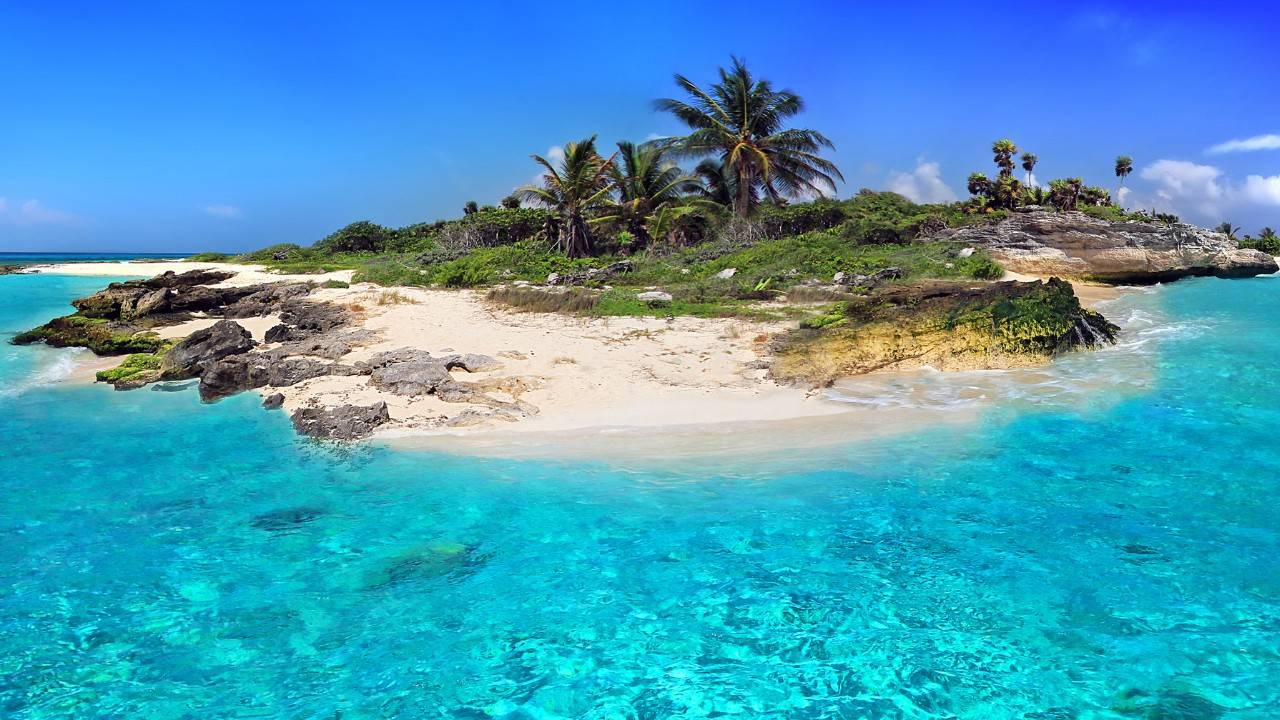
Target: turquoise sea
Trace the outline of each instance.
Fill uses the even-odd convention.
[[[0,345],[0,718],[56,718],[682,718],[1249,719],[1280,718],[1280,385],[1279,278],[1240,280],[1193,279],[1125,297],[1106,309],[1128,327],[1121,347],[1064,360],[1031,384],[996,375],[922,379],[924,392],[902,387],[891,402],[978,406],[976,422],[945,423],[886,439],[840,441],[830,448],[678,463],[492,460],[377,447],[337,450],[298,440],[282,414],[262,410],[252,394],[202,407],[193,390],[121,392],[64,382],[75,352]],[[68,301],[105,283],[102,278],[0,276],[0,335],[7,336],[65,310]]]

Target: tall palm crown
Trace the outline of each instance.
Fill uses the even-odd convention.
[[[614,216],[626,223],[628,231],[647,244],[650,239],[646,224],[649,219],[664,209],[683,202],[685,194],[701,188],[701,183],[696,176],[686,173],[669,159],[669,152],[661,145],[650,143],[638,145],[626,141],[617,143],[619,150],[612,174],[619,194]]]
[[[746,216],[753,208],[752,189],[757,188],[771,198],[832,192],[837,179],[844,180],[836,165],[818,155],[824,149],[835,149],[830,140],[816,130],[784,128],[784,121],[799,114],[804,106],[802,99],[791,91],[774,89],[769,81],[755,78],[742,61],[734,57],[729,69],[720,68],[720,80],[706,91],[682,75],[675,75],[676,84],[689,95],[688,100],[662,99],[655,102],[656,109],[672,113],[693,131],[683,138],[673,139],[672,146],[680,155],[687,157],[716,156],[737,180],[732,206],[737,215]]]
[[[533,154],[532,159],[545,169],[541,186],[530,185],[518,189],[514,194],[519,198],[544,205],[556,211],[559,217],[556,229],[557,243],[569,257],[580,257],[590,254],[592,247],[592,238],[589,227],[595,215],[612,204],[610,194],[613,189],[613,158],[603,158],[596,149],[595,136],[580,141],[567,143],[563,149],[564,157],[557,166],[542,156]]]
[[[992,149],[994,162],[999,168],[999,175],[1003,177],[1011,176],[1015,166],[1013,158],[1017,151],[1016,145],[1010,140],[1006,139],[1002,139],[993,143]]]
[[[1026,152],[1021,155],[1022,167],[1027,174],[1027,184],[1031,186],[1032,180],[1032,174],[1036,165],[1038,162],[1038,156],[1030,152]]]
[[[1133,160],[1130,156],[1124,155],[1116,157],[1115,166],[1115,175],[1119,178],[1122,185],[1124,180],[1133,170]]]

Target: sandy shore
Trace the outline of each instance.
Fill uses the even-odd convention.
[[[396,445],[497,455],[560,457],[567,452],[599,457],[747,453],[758,447],[812,447],[914,429],[926,423],[967,419],[967,413],[857,407],[828,399],[827,393],[777,385],[761,370],[773,335],[789,328],[786,324],[699,318],[585,318],[556,314],[516,312],[486,300],[482,292],[383,287],[360,283],[347,288],[317,289],[309,298],[347,306],[374,336],[340,361],[349,364],[388,350],[414,346],[436,354],[479,353],[499,359],[501,367],[484,373],[455,372],[455,379],[477,384],[498,400],[519,400],[531,408],[530,415],[514,422],[496,416],[480,424],[453,428],[449,421],[468,411],[487,412],[483,406],[443,402],[434,395],[408,398],[371,388],[365,376],[334,376],[311,379],[291,387],[263,389],[263,394],[282,392],[286,412],[311,404],[335,405],[387,402],[393,422],[377,436]],[[281,275],[258,266],[181,262],[83,263],[38,267],[34,271],[91,276],[150,276],[170,270],[219,269],[236,273],[225,285],[281,281],[351,280],[351,271],[314,275]],[[1121,289],[1077,284],[1077,293],[1087,306],[1120,296]],[[164,336],[178,338],[216,322],[216,318],[198,318],[161,330]],[[259,340],[279,319],[270,316],[239,321]],[[95,359],[75,378],[92,380],[92,372],[113,365],[114,359]],[[1005,279],[1031,280],[1037,278],[1010,273]],[[895,373],[878,373],[889,381]]]
[[[284,394],[286,412],[314,402],[329,406],[387,401],[394,423],[381,434],[394,438],[427,434],[475,435],[496,429],[530,436],[586,429],[651,429],[678,426],[773,422],[841,414],[847,408],[806,390],[774,384],[754,364],[766,356],[769,339],[787,326],[735,320],[687,318],[582,318],[557,314],[515,312],[486,301],[482,292],[392,288],[358,283],[348,288],[319,289],[310,298],[351,308],[376,337],[341,360],[349,364],[388,350],[414,346],[436,354],[477,353],[498,358],[502,367],[486,373],[456,373],[457,379],[491,388],[490,395],[505,400],[517,398],[537,409],[536,414],[516,422],[496,421],[473,427],[447,427],[446,422],[467,410],[484,410],[464,403],[446,403],[433,396],[407,398],[376,390],[363,376],[321,377],[289,387],[264,390]],[[351,271],[314,275],[281,275],[258,266],[181,262],[79,263],[38,267],[33,271],[88,276],[150,276],[172,270],[218,269],[237,273],[223,284],[238,285],[276,281],[351,281]],[[161,330],[164,337],[181,337],[216,322],[216,318],[199,318]],[[239,320],[259,341],[277,317]]]

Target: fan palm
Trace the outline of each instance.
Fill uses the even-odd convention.
[[[720,80],[705,91],[683,75],[675,74],[676,84],[689,95],[688,100],[662,99],[655,102],[656,109],[671,113],[693,131],[685,137],[671,139],[671,147],[680,155],[690,158],[716,156],[736,180],[732,208],[737,215],[746,217],[754,206],[751,192],[757,188],[776,200],[783,196],[820,195],[834,191],[836,179],[844,179],[836,165],[818,154],[824,149],[834,149],[833,143],[817,130],[784,128],[785,121],[801,112],[805,105],[799,96],[789,90],[775,90],[769,81],[755,78],[742,61],[735,57],[729,69],[720,68]]]
[[[1229,240],[1235,241],[1237,240],[1237,236],[1241,228],[1229,222],[1223,222],[1215,228],[1216,231],[1226,235]]]
[[[1025,183],[1029,186],[1033,186],[1033,172],[1039,158],[1034,154],[1026,152],[1021,155],[1022,167],[1027,174]]]
[[[566,144],[563,148],[563,158],[557,166],[541,155],[532,155],[533,160],[545,169],[541,186],[532,185],[519,188],[513,193],[519,198],[544,205],[557,213],[559,221],[556,225],[557,247],[571,257],[582,257],[591,254],[593,243],[589,225],[598,221],[595,216],[612,204],[610,194],[613,189],[613,158],[606,159],[599,154],[595,146],[596,136]]]
[[[1133,171],[1133,160],[1130,156],[1124,155],[1116,157],[1115,164],[1115,174],[1120,180],[1120,184],[1123,185],[1124,179]]]
[[[1014,170],[1015,164],[1013,158],[1017,151],[1016,145],[1010,139],[1002,139],[993,143],[992,149],[994,162],[999,168],[999,176],[1004,177],[1011,176]]]

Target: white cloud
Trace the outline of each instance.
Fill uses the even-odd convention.
[[[1280,206],[1280,175],[1265,177],[1258,175],[1250,175],[1246,179],[1240,193],[1247,202],[1264,205]]]
[[[242,214],[241,208],[230,205],[209,205],[204,208],[204,212],[209,215],[220,218],[229,219],[239,218]]]
[[[552,146],[541,156],[554,167],[558,168],[565,158],[564,148],[560,146]],[[543,179],[546,171],[541,169],[529,180],[528,185],[539,186],[543,185]]]
[[[20,202],[15,201],[12,203],[5,198],[0,197],[0,221],[21,225],[48,224],[65,224],[75,221],[76,217],[70,213],[46,207],[36,199],[30,199]]]
[[[1116,197],[1116,203],[1122,207],[1129,207],[1127,200],[1132,194],[1132,190],[1127,187],[1121,187],[1117,190]]]
[[[1264,134],[1242,139],[1235,139],[1212,146],[1205,151],[1209,154],[1221,154],[1237,152],[1251,152],[1265,150],[1275,150],[1280,149],[1280,134]]]
[[[1218,217],[1227,195],[1226,187],[1219,181],[1223,172],[1216,167],[1178,160],[1161,159],[1140,171],[1140,177],[1154,183],[1158,209],[1176,212],[1190,208],[1203,215]]]
[[[1225,176],[1219,168],[1187,161],[1162,159],[1143,169],[1139,176],[1155,184],[1154,195],[1148,202],[1158,210],[1176,213],[1189,212],[1214,221],[1222,220],[1227,210],[1253,205],[1280,207],[1280,175],[1271,176],[1249,175],[1241,182],[1235,182]]]
[[[951,202],[958,198],[957,194],[941,180],[939,163],[933,162],[926,162],[920,161],[912,173],[894,172],[890,174],[888,189],[904,196],[918,203],[932,203]]]

